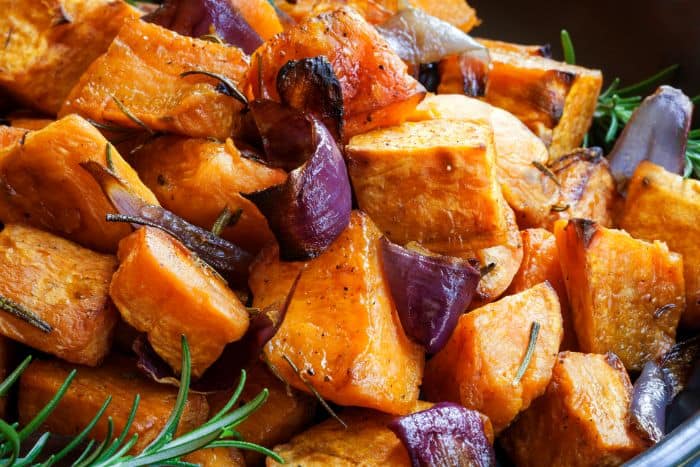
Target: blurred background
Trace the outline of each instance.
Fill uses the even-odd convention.
[[[535,1],[513,0],[467,0],[477,11],[482,24],[471,33],[476,36],[530,44],[552,44],[554,58],[563,59],[559,36],[561,29],[568,29],[575,47],[578,64],[603,70],[607,84],[616,77],[622,78],[622,86],[639,81],[672,64],[681,65],[672,83],[681,88],[691,97],[700,94],[700,0],[543,0]]]

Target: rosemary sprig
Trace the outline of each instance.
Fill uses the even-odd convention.
[[[107,142],[105,152],[106,165],[107,169],[111,172],[114,172],[115,169],[112,156],[112,147],[111,143]]]
[[[529,366],[536,347],[536,344],[540,328],[540,324],[537,321],[533,322],[531,327],[528,345],[527,349],[520,366],[517,371],[513,381],[513,385],[519,384],[526,371]]]
[[[0,296],[0,310],[4,311],[10,314],[46,333],[52,332],[52,327],[33,312],[29,310],[24,306],[4,296]]]
[[[215,79],[220,82],[220,88],[218,85],[217,89],[224,94],[237,100],[247,107],[248,101],[246,97],[230,79],[223,75],[203,70],[189,70],[180,74],[180,78],[192,75],[204,75]]]
[[[156,438],[138,454],[129,453],[139,438],[137,434],[127,437],[136,415],[140,399],[136,396],[124,428],[117,437],[112,438],[113,424],[112,417],[108,417],[108,434],[102,442],[89,441],[86,447],[71,465],[78,467],[132,467],[152,465],[168,465],[189,466],[194,464],[181,461],[181,457],[197,450],[218,447],[233,447],[255,451],[271,458],[280,463],[285,463],[281,457],[267,448],[241,440],[235,428],[266,401],[269,392],[265,389],[251,401],[234,410],[246,382],[246,372],[242,371],[239,384],[229,402],[206,423],[190,432],[175,438],[175,432],[186,403],[191,373],[190,353],[186,338],[182,336],[182,369],[179,392],[171,415]],[[22,446],[22,442],[39,428],[64,396],[76,374],[74,369],[48,404],[20,431],[18,425],[0,419],[0,465],[7,467],[35,466],[50,467],[62,460],[86,440],[90,432],[102,417],[110,404],[111,397],[107,398],[96,414],[80,433],[58,452],[49,455],[46,461],[37,464],[36,459],[42,454],[51,435],[47,432],[42,434],[32,447]],[[31,362],[30,356],[0,384],[0,396],[4,396]],[[28,451],[24,457],[18,457],[22,451]]]

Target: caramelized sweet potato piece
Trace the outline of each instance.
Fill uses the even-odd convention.
[[[387,237],[397,244],[418,241],[431,251],[443,254],[454,254],[461,251],[482,249],[506,243],[508,239],[507,207],[496,177],[495,154],[492,133],[488,124],[459,120],[438,119],[405,123],[399,126],[382,129],[354,137],[346,148],[349,170],[359,207],[370,215]]]
[[[154,192],[162,206],[198,226],[209,229],[226,206],[233,214],[241,208],[242,212],[235,225],[224,229],[221,236],[254,253],[274,239],[266,220],[253,203],[241,196],[239,192],[250,193],[284,182],[286,175],[282,170],[270,168],[242,156],[230,139],[223,144],[203,139],[192,139],[174,136],[164,136],[147,143],[134,154],[132,165],[146,185]]]
[[[107,154],[108,141],[87,121],[75,115],[70,115],[40,130],[29,132],[23,139],[23,144],[16,144],[0,150],[0,215],[15,212],[10,217],[0,219],[4,222],[26,222],[43,229],[55,232],[85,246],[104,252],[114,252],[120,239],[127,235],[132,230],[128,225],[105,222],[105,214],[115,211],[112,205],[91,175],[80,166],[80,162],[93,161],[108,167]],[[114,172],[129,188],[132,192],[148,203],[158,204],[156,198],[139,179],[136,173],[121,157],[112,146],[109,151]]]
[[[232,5],[237,9],[246,21],[264,41],[271,39],[275,35],[283,31],[283,27],[276,12],[275,7],[267,0],[229,0]]]
[[[505,294],[515,294],[526,290],[544,281],[548,281],[556,291],[559,298],[562,316],[563,330],[562,350],[573,350],[577,349],[576,338],[569,306],[565,283],[561,270],[555,235],[546,230],[537,228],[524,230],[521,234],[523,249],[523,258],[520,268]]]
[[[537,168],[535,164],[547,164],[549,155],[542,141],[510,113],[481,101],[459,94],[428,95],[417,107],[408,120],[417,121],[436,118],[487,121],[493,129],[496,154],[497,176],[505,199],[514,210],[519,224],[526,225],[536,225],[542,223],[550,213],[551,206],[558,201],[558,188],[553,180]]]
[[[643,443],[627,429],[628,409],[631,397],[631,384],[627,373],[614,355],[598,355],[569,352],[563,352],[559,356],[552,372],[552,379],[544,396],[535,401],[532,405],[502,437],[500,441],[516,465],[524,467],[546,466],[566,466],[577,467],[618,465],[644,450]]]
[[[682,254],[683,258],[686,295],[686,309],[682,315],[682,324],[696,329],[700,327],[700,244],[697,239],[700,231],[700,182],[673,174],[650,162],[641,162],[629,183],[627,196],[620,222],[620,226],[636,237],[650,241],[659,240],[666,242],[671,250]]]
[[[587,220],[576,219],[569,221],[560,221],[554,226],[561,267],[566,283],[579,348],[583,351],[597,353],[615,352],[628,370],[640,370],[646,362],[665,353],[675,342],[676,328],[685,304],[685,294],[682,257],[668,250],[666,244],[658,241],[650,243],[632,238],[626,231],[607,229]]]
[[[233,448],[218,447],[199,450],[187,455],[182,458],[183,461],[199,465],[201,467],[246,467],[246,462],[240,450]]]
[[[285,359],[290,359],[309,383],[326,399],[339,404],[366,407],[397,414],[407,413],[416,402],[423,369],[423,353],[420,347],[407,338],[402,328],[381,268],[379,253],[380,233],[369,217],[360,212],[353,212],[349,226],[323,254],[306,264],[280,329],[265,348],[265,357],[293,387],[309,391]],[[295,280],[297,272],[277,266],[278,259],[268,257],[269,261],[255,263],[253,275],[259,277],[250,284],[255,297],[268,293],[266,300],[273,303],[284,299],[289,288],[274,299],[265,288],[258,290],[255,286]]]
[[[490,51],[514,53],[525,56],[534,56],[538,57],[551,58],[551,47],[549,44],[539,45],[525,45],[519,44],[484,38],[477,38],[478,42],[487,47]]]
[[[559,183],[559,199],[551,208],[549,216],[546,222],[540,225],[552,230],[555,222],[559,219],[567,219],[580,218],[592,220],[606,227],[613,227],[613,214],[618,198],[614,180],[610,172],[607,160],[598,149],[577,149],[553,162],[548,168]]]
[[[460,403],[469,408],[480,411],[490,418],[497,434],[504,429],[516,416],[519,412],[527,408],[533,400],[543,394],[550,378],[562,337],[562,327],[559,301],[553,288],[546,282],[518,294],[506,297],[462,316],[447,345],[427,363],[423,388],[428,399],[434,401],[450,401]],[[531,330],[535,322],[540,325],[533,353],[525,372],[520,380],[516,380],[516,373],[523,362],[530,339]]]
[[[542,139],[549,147],[551,158],[557,157],[579,147],[590,125],[602,83],[602,74],[598,71],[566,64],[542,57],[524,56],[518,53],[491,50],[492,68],[489,75],[485,96],[486,101],[511,112],[519,118]]]
[[[141,376],[132,361],[122,357],[112,357],[100,368],[79,368],[75,378],[60,402],[42,427],[54,434],[70,436],[76,436],[92,419],[107,397],[111,396],[112,400],[104,415],[90,433],[91,438],[101,441],[108,435],[107,417],[111,417],[114,425],[113,437],[124,429],[136,394],[140,394],[140,404],[128,436],[139,435],[132,452],[139,452],[153,440],[163,427],[175,404],[177,389],[171,386],[157,384]],[[31,363],[20,379],[18,410],[22,427],[32,419],[51,399],[74,367],[63,362],[38,360]],[[203,395],[189,394],[178,429],[180,433],[190,431],[206,421],[209,410],[206,399]]]
[[[241,401],[249,401],[260,393],[263,389],[267,388],[269,392],[269,397],[263,405],[236,428],[246,441],[272,448],[276,445],[288,441],[308,425],[314,417],[316,402],[313,397],[295,389],[289,389],[280,380],[276,378],[262,362],[256,362],[247,369],[248,373],[246,385],[241,396]],[[211,412],[215,413],[225,405],[232,395],[232,390],[212,394],[208,396]],[[249,465],[257,465],[261,463],[262,455],[247,450],[242,453]]]
[[[118,315],[108,296],[108,287],[116,265],[115,257],[93,252],[54,235],[28,226],[9,224],[0,232],[0,285],[0,295],[27,308],[52,327],[52,331],[46,333],[5,312],[0,314],[0,334],[71,362],[93,366],[99,364],[110,348],[114,328],[118,320]]]
[[[309,19],[266,42],[253,56],[249,77],[254,97],[267,97],[279,100],[276,84],[278,72],[288,61],[324,55],[330,62],[342,88],[344,111],[345,133],[347,137],[378,127],[400,123],[422,98],[425,92],[422,86],[407,73],[407,67],[393,51],[379,33],[355,11],[349,8],[341,8]]]
[[[138,18],[139,12],[125,2],[109,0],[58,0],[30,1],[0,0],[0,34],[4,39],[4,49],[0,56],[0,85],[24,103],[49,114],[56,114],[65,98],[83,73],[93,61],[106,50],[124,22],[130,18]]]
[[[162,231],[149,227],[142,227],[120,242],[118,256],[120,264],[110,286],[110,295],[125,321],[138,330],[147,333],[149,342],[161,358],[177,371],[181,370],[181,335],[185,335],[190,343],[193,376],[198,377],[219,357],[225,345],[241,338],[248,328],[248,313],[238,298],[212,270],[198,259],[177,240]]]
[[[39,130],[47,126],[56,120],[38,117],[18,116],[15,117],[11,116],[8,119],[12,127],[16,127],[20,129],[33,130]]]
[[[170,132],[195,137],[213,137],[224,139],[231,135],[242,104],[217,89],[217,80],[200,74],[181,77],[180,74],[188,71],[201,70],[221,75],[239,86],[248,67],[248,57],[238,48],[179,35],[162,27],[134,19],[123,26],[105,54],[94,61],[71,92],[60,111],[60,116],[75,112],[98,122],[138,129],[139,125],[129,114],[139,120],[152,131]]]
[[[2,125],[0,128],[0,150],[10,146],[17,142],[19,142],[27,132],[27,130],[22,128],[18,128],[10,126],[6,126]]]

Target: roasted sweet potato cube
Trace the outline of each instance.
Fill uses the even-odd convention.
[[[349,225],[322,255],[306,263],[281,327],[265,348],[264,353],[270,363],[291,385],[305,391],[309,390],[289,364],[288,359],[299,369],[301,376],[326,399],[339,404],[372,408],[395,414],[406,413],[416,402],[422,377],[424,354],[419,346],[408,339],[402,328],[381,267],[379,255],[380,232],[368,216],[360,212],[353,212]],[[276,266],[280,259],[267,257],[270,262],[256,262],[253,273],[257,278],[252,286],[295,280],[298,272]],[[283,291],[282,295],[274,299],[269,292],[265,300],[273,303],[284,300],[290,288]],[[252,289],[254,296],[265,295],[265,290]]]
[[[537,225],[542,223],[550,213],[551,206],[557,202],[559,193],[556,183],[535,165],[546,165],[550,156],[542,141],[514,116],[508,112],[481,101],[459,94],[428,95],[418,106],[409,118],[412,122],[430,119],[455,119],[488,122],[492,128],[496,155],[497,176],[505,199],[514,210],[519,224],[526,225]]]
[[[118,320],[118,315],[109,298],[108,291],[110,281],[117,264],[114,256],[95,253],[57,236],[28,226],[9,224],[0,233],[0,295],[31,311],[53,328],[50,332],[45,332],[16,317],[4,312],[0,316],[0,334],[42,351],[55,355],[69,362],[93,366],[99,364],[110,349],[113,332]]]
[[[657,241],[650,243],[633,238],[625,231],[604,228],[591,221],[576,219],[569,221],[560,221],[554,226],[561,267],[565,280],[580,351],[596,353],[615,352],[628,370],[640,370],[646,362],[665,353],[675,342],[676,328],[685,305],[685,291],[683,273],[683,257],[669,250],[665,243]]]
[[[0,150],[10,146],[17,142],[19,142],[22,138],[28,131],[25,129],[2,125],[4,126],[0,126]]]
[[[563,351],[559,356],[552,372],[552,378],[544,396],[536,400],[504,434],[500,441],[516,465],[525,467],[546,466],[567,466],[576,467],[618,465],[644,450],[644,446],[637,437],[628,430],[627,423],[628,408],[631,398],[631,383],[625,370],[614,355],[598,355]]]
[[[593,115],[602,83],[602,74],[597,70],[591,70],[555,61],[544,57],[526,56],[519,53],[491,50],[492,68],[489,74],[485,95],[485,101],[511,112],[519,118],[542,139],[549,147],[551,157],[555,158],[579,147],[591,123]]]
[[[538,57],[551,58],[551,47],[549,44],[539,45],[526,45],[507,42],[484,38],[477,38],[478,42],[487,47],[490,51],[514,53],[525,56],[534,56]]]
[[[225,228],[222,232],[223,237],[254,253],[275,240],[266,220],[253,203],[243,197],[240,193],[250,193],[284,182],[286,178],[285,171],[273,169],[242,156],[231,140],[223,144],[203,139],[193,139],[175,136],[164,136],[147,143],[134,154],[132,165],[146,185],[155,193],[162,206],[194,224],[209,230],[225,207],[235,214],[241,209],[240,216],[233,226]]]
[[[175,238],[155,228],[145,227],[137,230],[120,243],[118,255],[120,265],[113,278],[110,288],[110,295],[124,320],[138,330],[147,333],[148,340],[158,354],[174,369],[179,372],[181,368],[181,336],[185,334],[190,344],[193,376],[198,377],[219,357],[225,345],[241,338],[248,328],[248,313],[234,292],[227,287],[225,282]]]
[[[272,448],[276,445],[288,441],[308,425],[313,419],[315,412],[316,401],[311,395],[289,388],[272,374],[263,362],[257,362],[247,368],[248,373],[245,387],[241,396],[241,403],[248,401],[255,397],[264,389],[269,390],[269,397],[261,407],[235,428],[246,441]],[[208,401],[213,415],[222,408],[231,397],[233,390],[214,393],[208,396]],[[255,452],[246,450],[242,453],[249,465],[257,465],[261,463],[263,457]]]
[[[30,132],[21,140],[22,144],[16,144],[0,150],[0,209],[0,213],[15,212],[10,218],[1,218],[3,222],[25,222],[56,233],[87,247],[105,252],[115,252],[120,239],[129,234],[131,229],[128,225],[106,222],[105,215],[116,210],[91,175],[80,166],[81,162],[94,161],[107,167],[108,142],[95,127],[79,116],[70,115],[39,130]],[[139,179],[136,173],[122,158],[113,146],[109,148],[112,170],[129,188],[133,193],[148,203],[158,204],[157,199]]]
[[[241,15],[246,21],[258,34],[264,40],[268,40],[277,34],[283,31],[283,27],[278,16],[274,4],[266,0],[230,0],[230,3],[239,11]]]
[[[526,290],[544,281],[548,281],[556,291],[559,298],[562,316],[563,330],[562,350],[573,350],[577,349],[576,338],[569,306],[565,283],[561,270],[555,235],[547,230],[539,229],[528,229],[521,232],[523,251],[523,257],[520,268],[505,294],[515,294]]]
[[[9,116],[8,119],[12,127],[16,127],[20,129],[33,130],[38,130],[42,129],[55,121],[55,120],[46,118],[26,116]]]
[[[170,132],[195,137],[213,137],[224,139],[231,135],[243,104],[217,90],[218,80],[199,74],[182,77],[183,72],[199,70],[217,74],[240,86],[248,67],[248,58],[240,49],[204,40],[181,36],[164,28],[138,20],[126,22],[105,54],[93,62],[72,90],[60,111],[60,116],[74,112],[99,122],[131,128],[140,128],[137,119],[152,131]]]
[[[44,429],[58,435],[75,436],[85,428],[109,396],[113,398],[104,415],[90,433],[90,437],[101,441],[108,435],[107,417],[111,417],[114,425],[113,436],[118,435],[124,428],[136,395],[140,395],[140,402],[129,435],[138,434],[138,440],[132,452],[139,452],[155,438],[164,426],[174,406],[178,390],[172,386],[157,384],[140,375],[133,361],[122,357],[111,357],[104,365],[98,368],[79,367],[75,378],[60,402],[43,425]],[[45,406],[56,393],[74,366],[58,361],[38,360],[31,363],[20,379],[18,408],[21,426],[25,425]],[[181,433],[190,431],[206,421],[209,410],[205,395],[189,394],[178,429]]]
[[[6,89],[19,100],[26,104],[49,114],[57,114],[62,103],[82,74],[97,57],[105,52],[122,25],[128,18],[138,18],[139,12],[125,2],[108,0],[54,0],[17,2],[13,0],[0,0],[0,34],[4,39],[4,49],[0,57],[0,86]]]
[[[256,97],[279,99],[276,84],[278,72],[288,61],[314,57],[323,55],[329,60],[341,86],[344,106],[345,134],[349,137],[377,127],[400,123],[422,98],[425,92],[422,86],[407,73],[407,67],[391,49],[382,36],[353,9],[341,8],[309,19],[266,42],[253,56],[249,77],[252,93]]]
[[[505,297],[462,316],[447,345],[427,363],[423,388],[430,401],[453,401],[485,414],[491,421],[497,434],[512,422],[518,413],[527,408],[533,400],[543,394],[550,379],[562,337],[562,325],[559,301],[555,290],[546,282],[518,294]],[[529,363],[525,357],[535,322],[540,326]],[[524,361],[527,367],[520,380],[515,377]]]
[[[246,467],[246,462],[241,451],[235,448],[218,447],[199,450],[187,455],[182,458],[183,461],[199,465],[201,467]]]
[[[346,148],[350,174],[360,209],[369,214],[383,232],[395,243],[419,242],[432,251],[448,255],[466,249],[474,250],[504,244],[508,238],[507,207],[498,183],[492,132],[488,124],[459,120],[437,119],[417,122],[408,122],[398,126],[377,130],[354,137]]]
[[[540,225],[552,230],[555,222],[559,219],[567,219],[580,218],[592,220],[606,227],[613,227],[613,215],[618,199],[615,183],[610,172],[608,162],[599,149],[577,149],[553,162],[548,168],[559,184],[559,199],[551,208],[549,216],[546,222]]]
[[[620,222],[620,226],[636,237],[650,241],[659,240],[666,242],[671,250],[683,256],[686,297],[686,308],[682,315],[682,324],[696,329],[700,327],[700,244],[698,240],[700,229],[700,182],[682,177],[668,172],[661,167],[649,162],[641,162],[628,185],[628,191],[623,213]]]

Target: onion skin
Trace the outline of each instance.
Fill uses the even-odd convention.
[[[634,113],[622,132],[609,156],[610,169],[618,187],[618,191],[624,195],[629,180],[640,162],[646,160],[661,166],[670,172],[682,175],[685,167],[685,154],[692,115],[693,106],[689,98],[680,90],[667,86],[660,86],[654,94],[646,98]]]
[[[429,409],[394,419],[388,426],[395,433],[405,446],[414,467],[459,466],[488,467],[496,465],[494,451],[485,434],[483,421],[479,413],[456,404],[443,402],[436,404]]]
[[[655,361],[650,361],[645,364],[640,375],[635,382],[630,409],[630,421],[636,432],[653,443],[660,441],[663,436],[666,422],[666,407],[670,400],[670,388],[665,379],[661,368]]]
[[[311,259],[321,254],[342,231],[348,226],[352,207],[352,198],[349,178],[343,157],[330,132],[321,122],[313,118],[312,123],[315,151],[305,164],[291,172],[286,182],[260,191],[243,195],[256,205],[266,218],[280,246],[280,256],[283,260],[292,261]]]
[[[455,328],[460,317],[468,307],[475,293],[480,277],[479,271],[466,260],[444,256],[425,255],[392,243],[384,237],[380,242],[383,270],[386,277],[404,330],[409,337],[423,346],[429,354],[434,354],[444,347]]]
[[[251,54],[263,43],[262,39],[235,8],[226,0],[166,0],[156,11],[143,17],[145,21],[154,23],[172,30],[180,34],[195,37],[211,34],[211,28],[225,42],[240,48],[247,54]]]
[[[80,165],[93,176],[118,212],[127,218],[122,219],[117,216],[113,217],[108,215],[108,220],[125,221],[139,220],[131,224],[136,228],[142,225],[150,225],[168,233],[177,239],[220,274],[232,285],[247,287],[248,269],[253,259],[252,255],[234,244],[215,235],[209,231],[189,223],[173,213],[159,206],[151,205],[146,203],[130,192],[128,188],[113,174],[101,165],[93,161],[89,161]]]

